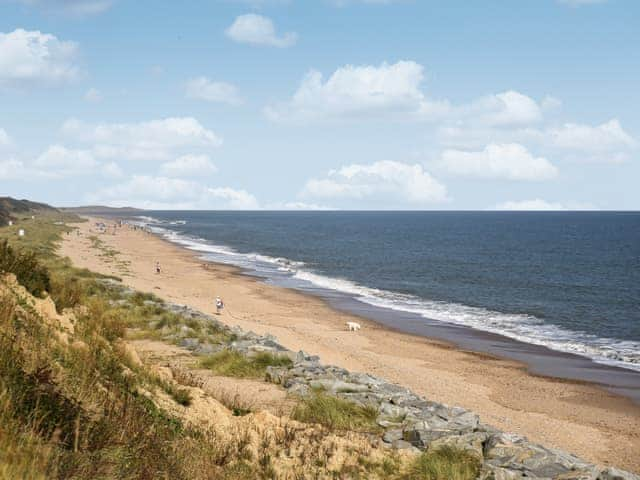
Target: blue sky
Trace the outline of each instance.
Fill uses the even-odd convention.
[[[102,204],[156,208],[239,209],[640,209],[640,93],[640,4],[633,0],[442,1],[392,0],[223,0],[162,2],[119,0],[0,0],[0,193],[39,200],[57,205]]]

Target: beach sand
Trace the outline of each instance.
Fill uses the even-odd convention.
[[[336,365],[355,371],[366,372],[407,387],[428,399],[469,409],[479,414],[482,421],[503,430],[527,436],[532,441],[573,453],[589,461],[640,472],[640,407],[629,400],[592,385],[531,375],[519,363],[459,350],[446,344],[389,330],[367,320],[334,310],[321,299],[291,290],[265,284],[228,266],[203,262],[194,253],[139,230],[119,228],[116,235],[90,233],[94,221],[78,224],[81,235],[65,235],[60,251],[77,266],[121,277],[125,284],[142,291],[151,292],[166,300],[187,305],[208,313],[215,313],[214,297],[219,294],[227,305],[219,317],[222,322],[261,334],[274,334],[280,343],[290,349],[319,355],[323,363]],[[346,321],[356,321],[363,325],[359,332],[347,332],[344,325]],[[89,238],[97,235],[104,244],[98,245]],[[155,273],[155,261],[161,262],[161,274]]]

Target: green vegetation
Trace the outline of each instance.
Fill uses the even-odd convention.
[[[0,228],[0,272],[14,273],[23,290],[0,275],[0,478],[51,479],[216,479],[279,478],[275,466],[279,452],[291,452],[291,459],[304,455],[292,478],[322,478],[416,480],[475,478],[479,468],[478,461],[468,453],[447,449],[425,453],[407,467],[394,452],[372,459],[369,445],[349,447],[350,460],[329,471],[329,465],[336,448],[330,445],[321,448],[327,430],[283,423],[283,428],[265,431],[256,446],[254,424],[221,436],[214,428],[192,427],[158,405],[159,392],[163,392],[188,411],[193,400],[186,382],[164,380],[130,357],[123,340],[136,336],[176,341],[194,337],[204,344],[228,344],[236,338],[227,330],[212,323],[171,312],[156,296],[124,290],[115,277],[106,277],[75,267],[55,254],[55,243],[72,229],[58,222],[75,219],[55,212],[28,220],[27,235],[19,239],[15,227]],[[310,398],[301,400],[292,416],[302,422],[325,425],[340,435],[348,429],[376,433],[377,410],[317,392]],[[291,366],[290,358],[264,353],[249,357],[227,349],[203,359],[202,364],[217,374],[247,378],[262,378],[268,366]],[[66,330],[54,319],[40,316],[33,296],[43,296],[47,291],[60,311],[72,309],[74,321]],[[238,395],[220,398],[237,417],[250,413],[253,407]],[[308,450],[300,451],[300,436]]]
[[[328,395],[322,392],[315,392],[312,396],[302,399],[293,411],[292,418],[305,423],[315,423],[320,424],[331,429],[342,430],[366,431],[371,432],[378,431],[380,428],[376,423],[378,412],[377,408],[370,406],[362,406],[350,401]]]
[[[224,350],[204,358],[201,362],[201,366],[211,370],[216,374],[223,376],[246,378],[259,378],[264,377],[267,367],[272,366],[281,366],[288,367],[292,365],[292,361],[288,357],[275,355],[267,352],[261,352],[252,357],[247,357],[236,351],[230,350]]]
[[[29,292],[35,296],[39,296],[51,290],[51,280],[47,269],[39,263],[34,252],[23,252],[17,251],[9,245],[7,240],[4,239],[0,241],[0,273],[11,273],[15,274],[18,280]]]
[[[102,277],[71,267],[68,262],[53,255],[54,242],[67,228],[42,219],[33,223],[29,240],[22,243],[11,231],[12,227],[0,229],[0,237],[10,238],[11,244],[2,246],[3,271],[18,274],[19,281],[31,282],[21,262],[27,258],[43,276],[52,279],[48,287],[51,296],[74,308],[77,319],[72,345],[63,340],[59,328],[40,316],[29,300],[0,278],[0,478],[74,478],[78,479],[163,478],[181,479],[216,478],[240,478],[230,474],[245,458],[246,440],[233,437],[223,442],[203,430],[193,430],[162,410],[141,391],[152,391],[158,386],[181,405],[188,406],[192,400],[188,390],[167,382],[159,382],[133,364],[120,346],[126,332],[128,320],[153,313],[144,303],[145,295],[124,297],[119,288],[113,287]],[[31,287],[31,293],[41,293],[39,288]]]
[[[406,475],[401,478],[404,480],[472,480],[477,478],[480,472],[481,466],[479,459],[470,452],[450,447],[442,447],[442,448],[426,452],[417,457],[415,461],[410,465],[409,470]]]

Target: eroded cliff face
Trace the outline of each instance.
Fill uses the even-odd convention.
[[[12,390],[12,408],[20,410],[19,400],[32,407],[27,416],[51,415],[57,419],[43,431],[34,425],[26,429],[11,425],[16,431],[15,439],[26,438],[39,450],[39,460],[29,472],[9,462],[0,468],[12,474],[38,478],[63,477],[63,472],[75,472],[81,478],[91,478],[86,463],[79,466],[70,457],[72,452],[81,455],[85,448],[89,458],[95,453],[91,431],[96,425],[113,430],[103,448],[121,453],[123,446],[134,447],[137,428],[155,430],[160,427],[153,422],[146,424],[150,412],[176,432],[159,434],[163,442],[169,441],[172,463],[178,478],[245,478],[265,474],[270,478],[333,478],[341,471],[348,478],[366,473],[368,478],[384,478],[391,468],[397,470],[414,456],[409,453],[391,454],[376,437],[356,432],[331,432],[320,426],[298,422],[277,411],[291,411],[292,402],[280,387],[259,380],[225,379],[224,391],[208,384],[217,377],[207,370],[194,368],[194,353],[171,344],[152,340],[127,340],[109,337],[106,326],[90,318],[94,307],[80,306],[58,313],[51,298],[35,298],[10,275],[0,277],[0,298],[2,302],[2,321],[0,331],[5,341],[11,341],[11,349],[5,350],[2,365],[4,379],[15,377],[13,385],[2,385]],[[258,405],[240,414],[234,409],[239,392],[248,387],[256,388],[257,396],[272,401],[267,412]],[[124,413],[121,408],[129,408],[130,395],[141,400],[145,408]],[[3,438],[6,450],[17,452],[25,439],[12,446],[11,439]],[[145,445],[148,455],[157,454],[154,445]],[[38,410],[38,403],[47,404],[48,412]],[[102,468],[117,470],[115,461]],[[106,478],[121,478],[113,472]],[[2,418],[4,427],[10,419]]]

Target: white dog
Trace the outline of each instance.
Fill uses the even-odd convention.
[[[350,331],[357,331],[361,329],[361,325],[359,323],[349,321],[351,322],[346,322],[347,329]]]

